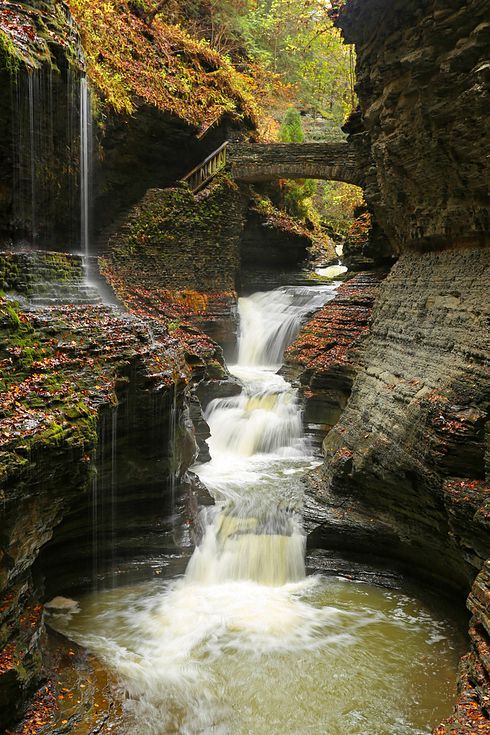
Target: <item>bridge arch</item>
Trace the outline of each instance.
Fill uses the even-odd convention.
[[[248,183],[264,182],[280,179],[320,179],[344,182],[363,187],[364,175],[355,148],[347,143],[274,143],[272,144],[234,144],[229,146],[228,160],[231,165],[231,173],[235,180]]]

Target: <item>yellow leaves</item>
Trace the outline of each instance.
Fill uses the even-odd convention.
[[[195,127],[205,129],[227,112],[238,118],[244,116],[254,120],[258,110],[254,95],[254,83],[252,78],[238,72],[228,60],[201,39],[194,39],[180,26],[166,24],[157,17],[150,27],[136,14],[132,13],[126,0],[93,0],[89,3],[79,0],[69,0],[70,7],[78,23],[87,60],[88,73],[94,86],[101,92],[110,106],[119,113],[132,114],[137,98],[179,117]]]

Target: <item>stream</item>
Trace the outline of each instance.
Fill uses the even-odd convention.
[[[411,593],[346,579],[305,574],[305,536],[302,526],[302,475],[319,464],[303,433],[301,409],[295,389],[278,374],[285,348],[294,338],[304,317],[334,296],[335,286],[283,287],[239,300],[240,329],[238,363],[228,369],[244,384],[241,395],[213,400],[205,413],[211,432],[209,443],[212,461],[193,468],[217,502],[203,511],[204,536],[190,559],[184,576],[88,593],[67,613],[50,616],[51,625],[98,656],[113,673],[124,702],[118,732],[139,735],[246,735],[423,735],[451,712],[461,643],[453,622],[443,609],[414,597]]]

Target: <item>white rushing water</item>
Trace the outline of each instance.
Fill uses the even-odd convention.
[[[284,287],[268,292],[260,292],[239,300],[240,332],[238,366],[243,367],[260,366],[269,371],[276,370],[281,366],[285,349],[295,338],[305,317],[321,307],[334,296],[337,284],[323,287]]]
[[[269,585],[280,585],[304,579],[304,536],[301,525],[301,492],[293,478],[313,461],[303,435],[301,412],[296,392],[276,371],[282,362],[284,351],[297,335],[303,318],[334,296],[335,287],[284,287],[273,291],[255,294],[239,300],[240,333],[239,337],[238,364],[229,369],[243,383],[241,395],[212,401],[205,414],[212,434],[209,443],[212,461],[195,469],[217,501],[216,507],[210,511],[203,542],[193,555],[186,576],[190,582],[220,583],[247,580]]]
[[[305,538],[301,522],[301,474],[316,463],[302,434],[301,410],[294,389],[275,371],[290,340],[294,337],[305,314],[335,295],[332,286],[319,289],[281,289],[239,300],[241,322],[239,364],[230,369],[244,384],[240,396],[215,400],[207,407],[212,461],[194,468],[215,498],[216,505],[206,510],[204,536],[191,558],[184,578],[160,584],[94,594],[82,602],[81,612],[62,616],[57,627],[96,653],[115,671],[124,698],[125,729],[139,735],[208,735],[343,734],[418,735],[427,731],[412,724],[408,711],[416,700],[422,726],[434,717],[426,684],[431,674],[428,650],[436,646],[439,665],[451,670],[454,657],[442,626],[408,598],[375,588],[355,584],[304,576]],[[413,669],[411,689],[407,691],[405,661]],[[427,653],[418,665],[418,646]]]

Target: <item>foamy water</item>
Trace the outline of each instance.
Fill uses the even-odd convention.
[[[333,289],[284,289],[239,300],[240,326],[239,364],[230,369],[244,384],[240,396],[213,401],[207,408],[212,461],[194,468],[217,501],[215,506],[205,510],[203,540],[190,559],[185,577],[169,582],[95,593],[81,601],[81,609],[54,616],[55,625],[101,657],[116,674],[123,697],[126,730],[137,735],[212,735],[300,735],[326,733],[333,735],[422,735],[449,710],[457,657],[448,622],[427,610],[422,604],[402,594],[352,582],[305,576],[305,537],[302,525],[302,473],[317,464],[302,433],[301,409],[295,390],[274,372],[290,340],[294,337],[304,316],[333,295]]]

